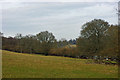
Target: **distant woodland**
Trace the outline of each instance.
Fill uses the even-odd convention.
[[[3,50],[7,50],[21,53],[36,54],[42,54],[48,56],[46,55],[62,56],[67,57],[80,58],[91,59],[95,58],[95,56],[100,59],[109,58],[112,60],[118,60],[119,58],[119,54],[118,56],[119,51],[118,42],[118,32],[119,34],[118,29],[119,26],[117,25],[111,25],[107,22],[103,20],[99,19],[95,19],[82,25],[82,29],[78,38],[69,40],[63,39],[62,39],[58,41],[53,34],[47,31],[44,31],[39,33],[35,35],[30,35],[22,36],[22,34],[17,34],[16,36],[12,37],[4,37],[1,33],[2,41],[2,48]]]

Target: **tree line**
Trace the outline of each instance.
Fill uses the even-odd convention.
[[[35,35],[30,35],[22,36],[22,34],[18,34],[14,37],[9,37],[9,38],[2,36],[2,49],[4,50],[8,50],[23,53],[28,53],[33,54],[33,53],[37,54],[50,55],[61,56],[65,56],[79,58],[93,58],[96,56],[100,58],[109,57],[114,59],[118,59],[119,55],[118,54],[119,50],[118,43],[118,36],[119,31],[118,30],[119,26],[117,25],[111,25],[107,22],[103,20],[99,19],[95,19],[91,21],[86,23],[82,26],[82,29],[80,33],[80,36],[77,38],[76,39],[67,41],[66,39],[62,39],[58,41],[57,40],[53,34],[47,31],[44,31],[39,33]]]

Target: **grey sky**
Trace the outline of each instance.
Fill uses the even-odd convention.
[[[68,39],[72,39],[77,38],[80,34],[81,26],[85,23],[94,19],[102,19],[110,23],[111,24],[117,24],[117,13],[116,9],[117,7],[117,3],[115,2],[76,2],[23,2],[19,3],[14,3],[12,4],[4,3],[2,11],[2,32],[3,32],[5,36],[15,36],[15,34],[20,33],[24,34],[22,35],[32,34],[36,34],[42,31],[44,31],[46,30],[53,33],[57,39],[65,38]],[[10,7],[5,7],[7,6],[12,6]]]

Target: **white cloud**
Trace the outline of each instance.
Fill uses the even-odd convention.
[[[5,2],[118,2],[120,0],[43,0],[45,1],[41,0],[0,0],[0,1]]]
[[[65,2],[117,2],[120,0],[0,0],[0,5],[2,5],[4,9],[7,9],[15,7],[19,7],[23,4],[20,3],[25,2],[62,2],[60,3]]]
[[[109,22],[109,23],[116,24],[117,22],[117,16],[115,10],[114,12],[114,8],[118,7],[115,5],[118,3],[20,3],[21,6],[19,7],[17,6],[13,8],[5,9],[3,11],[3,29],[5,34],[7,35],[11,34],[14,35],[17,33],[27,34],[32,33],[30,34],[35,34],[41,31],[47,30],[54,33],[54,35],[58,38],[56,39],[65,38],[69,39],[71,38],[75,38],[79,36],[81,26],[88,21],[89,21],[95,18],[100,18],[105,20]]]

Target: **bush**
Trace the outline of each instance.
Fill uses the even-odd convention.
[[[76,48],[54,48],[56,49],[52,49],[50,50],[50,54],[54,55],[52,54],[57,55],[67,57],[75,57],[80,56],[76,53],[78,53]]]

